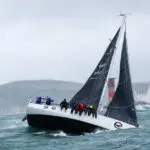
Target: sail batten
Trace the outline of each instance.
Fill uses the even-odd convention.
[[[105,116],[109,117],[129,123],[133,125],[138,126],[136,113],[135,109],[133,93],[132,88],[130,72],[128,60],[127,43],[126,34],[126,30],[124,33],[124,37],[122,49],[121,55],[120,68],[120,72],[118,85],[116,91],[112,100],[109,105],[105,114]]]
[[[100,97],[101,97],[104,85],[107,77],[111,62],[116,46],[117,41],[119,36],[120,31],[120,27],[111,41],[104,54],[102,58],[93,72],[81,89],[77,92],[71,100],[70,103],[83,103],[87,105],[93,105],[97,107],[98,107],[100,101]]]

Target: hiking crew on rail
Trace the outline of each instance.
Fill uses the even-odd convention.
[[[93,105],[89,105],[88,107],[88,105],[77,103],[79,104],[72,103],[70,106],[71,110],[71,114],[73,114],[74,110],[76,115],[79,111],[79,114],[81,117],[82,113],[87,114],[87,112],[89,117],[92,113],[93,118],[94,117],[97,118],[97,108]],[[60,104],[61,109],[61,111],[64,107],[66,111],[68,107],[69,109],[69,104],[66,100],[65,98]]]
[[[70,104],[70,107],[69,104],[66,100],[65,98],[60,104],[61,110],[63,110],[63,107],[66,111],[68,108],[71,108],[71,114],[73,114],[74,110],[76,115],[79,111],[79,115],[81,116],[83,114],[81,113],[88,114],[89,117],[92,113],[93,118],[94,117],[97,118],[97,108],[93,105],[89,105],[89,106],[85,104],[80,103],[76,104],[74,103]],[[52,101],[53,102],[55,101],[53,100],[47,96],[46,98],[38,97],[36,99],[36,104],[46,103],[44,104],[48,105],[51,105]],[[45,101],[42,101],[43,100]]]

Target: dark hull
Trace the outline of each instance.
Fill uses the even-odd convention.
[[[79,121],[72,119],[65,118],[53,116],[41,115],[27,115],[27,119],[29,126],[43,129],[57,130],[61,130],[65,132],[65,133],[74,134],[82,134],[86,132],[91,133],[89,132],[93,132],[97,129],[104,129],[97,126],[87,123],[80,121]]]

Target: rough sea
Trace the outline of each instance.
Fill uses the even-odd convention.
[[[27,122],[22,122],[21,119],[23,118],[24,114],[6,115],[1,115],[0,118],[0,150],[113,150],[111,149],[118,150],[150,150],[150,107],[144,107],[140,106],[138,109],[137,114],[138,114],[139,122],[140,127],[135,129],[120,130],[114,131],[97,131],[94,133],[88,133],[84,135],[78,136],[72,136],[68,135],[61,131],[54,132],[50,131],[42,130],[35,129],[28,127]]]

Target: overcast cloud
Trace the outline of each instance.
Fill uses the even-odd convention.
[[[150,30],[150,0],[79,0],[4,0],[0,0],[0,68],[1,72],[0,79],[0,84],[11,81],[33,79],[51,79],[75,81],[80,82],[84,82],[91,73],[97,64],[109,43],[109,38],[112,38],[121,23],[121,18],[117,15],[120,10],[131,13],[127,20],[129,57],[130,57],[130,67],[133,81],[150,81],[150,72],[149,68],[150,60],[150,49],[149,51],[150,44],[149,40]]]

